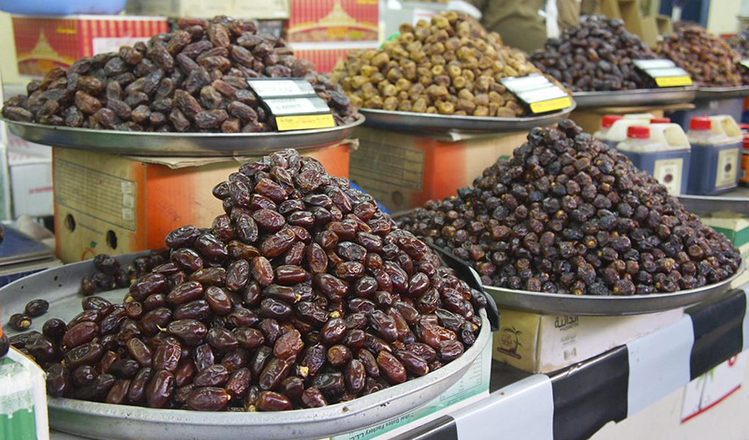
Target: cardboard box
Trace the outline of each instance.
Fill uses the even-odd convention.
[[[342,41],[379,41],[379,0],[291,0],[291,8],[287,34],[289,42],[319,42]]]
[[[67,68],[77,59],[95,54],[118,50],[121,45],[131,45],[138,41],[144,41],[155,34],[169,31],[166,18],[161,17],[96,16],[82,15],[51,18],[18,16],[12,16],[14,38],[18,61],[18,70],[21,75],[40,77],[55,67]]]
[[[493,359],[531,373],[549,373],[569,366],[597,355],[676,322],[683,316],[683,308],[653,314],[617,317],[564,316],[542,315],[527,312],[501,309],[501,329],[493,334]]]
[[[240,164],[258,158],[220,158],[212,159],[133,157],[117,156],[93,152],[54,148],[53,152],[55,235],[58,258],[67,263],[91,258],[99,253],[121,254],[163,247],[166,235],[174,228],[190,224],[209,228],[215,217],[223,213],[220,201],[212,196],[211,189],[238,169]],[[319,160],[331,175],[348,177],[349,142],[302,153]]]
[[[663,117],[665,112],[671,112],[691,110],[695,108],[694,104],[676,104],[665,106],[639,106],[587,108],[574,111],[569,116],[575,123],[583,128],[585,132],[592,134],[600,128],[602,117],[608,114],[621,115],[637,113],[649,113],[656,117]]]
[[[7,154],[13,218],[17,218],[24,214],[33,217],[53,216],[52,177],[52,169],[51,148],[46,146],[28,142],[8,133]]]
[[[379,42],[362,42],[358,43],[344,42],[338,43],[332,42],[330,43],[289,43],[292,49],[296,58],[311,61],[315,66],[317,72],[324,73],[328,73],[332,72],[337,63],[344,61],[350,51],[362,50],[380,47]]]
[[[436,398],[416,409],[374,426],[335,437],[330,440],[369,440],[375,438],[391,438],[420,426],[443,415],[449,411],[452,412],[459,408],[466,406],[488,396],[491,373],[491,362],[492,345],[489,341],[483,351],[470,367],[468,371],[452,386]]]
[[[193,18],[212,18],[218,15],[224,15],[238,18],[265,19],[285,19],[289,17],[289,0],[226,0],[222,1],[208,0],[130,0],[127,6],[128,13],[140,15],[153,15],[180,18],[186,17]]]
[[[457,189],[471,184],[484,170],[503,156],[510,156],[514,149],[526,142],[527,132],[520,132],[507,135],[498,135],[467,137],[456,137],[442,136],[428,137],[423,135],[399,133],[371,128],[362,128],[355,131],[359,141],[359,148],[351,153],[350,179],[368,192],[392,212],[403,211],[420,206],[430,199],[439,199],[455,194]]]

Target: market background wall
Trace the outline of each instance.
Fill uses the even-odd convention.
[[[734,17],[738,16],[742,5],[742,0],[714,0],[710,2],[710,6],[707,25],[707,29],[711,32],[718,35],[725,34],[730,34],[737,33],[740,29],[738,19]]]

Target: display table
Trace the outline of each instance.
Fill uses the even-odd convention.
[[[552,374],[529,374],[497,362],[493,363],[491,395],[477,402],[420,425],[394,438],[428,440],[465,440],[494,439],[501,430],[502,438],[514,438],[548,440],[581,440],[591,437],[609,422],[620,422],[640,412],[648,412],[655,404],[749,347],[749,320],[747,316],[748,284],[716,300],[688,309],[682,319],[674,324],[581,363]],[[78,437],[52,431],[51,440],[83,440]],[[608,428],[606,438],[611,438],[619,427]]]

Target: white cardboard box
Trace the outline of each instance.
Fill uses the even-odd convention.
[[[501,309],[500,330],[493,335],[493,358],[525,371],[536,373],[548,373],[561,369],[590,358],[676,322],[683,316],[683,309],[676,309],[664,312],[644,315],[612,317],[569,316],[541,315],[527,312]]]
[[[8,151],[9,174],[12,198],[13,213],[14,219],[24,214],[33,217],[54,216],[52,169],[52,159],[47,157],[23,154]]]
[[[224,15],[247,19],[285,19],[289,17],[289,0],[223,0],[219,1],[213,0],[129,0],[127,7],[129,13],[154,16],[163,16],[179,18],[183,17],[200,18],[212,18],[218,15]]]

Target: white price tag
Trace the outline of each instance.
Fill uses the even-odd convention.
[[[552,83],[543,75],[537,73],[522,77],[513,77],[501,79],[501,82],[510,92],[514,94],[523,102],[528,105],[532,113],[544,113],[565,108],[572,106],[572,101],[564,90],[558,86]]]
[[[297,96],[315,95],[315,92],[310,83],[303,79],[249,79],[248,83],[258,96],[262,98],[275,98]]]
[[[330,113],[330,109],[324,101],[318,97],[306,97],[302,98],[290,98],[268,99],[264,101],[275,117],[281,116],[305,114]]]
[[[633,62],[638,69],[653,79],[657,87],[672,87],[689,86],[693,83],[688,72],[677,66],[673,61],[666,59],[656,59],[654,60],[634,60]]]
[[[632,60],[635,66],[643,70],[656,69],[675,67],[675,63],[673,61],[666,59],[654,59],[652,60]]]

